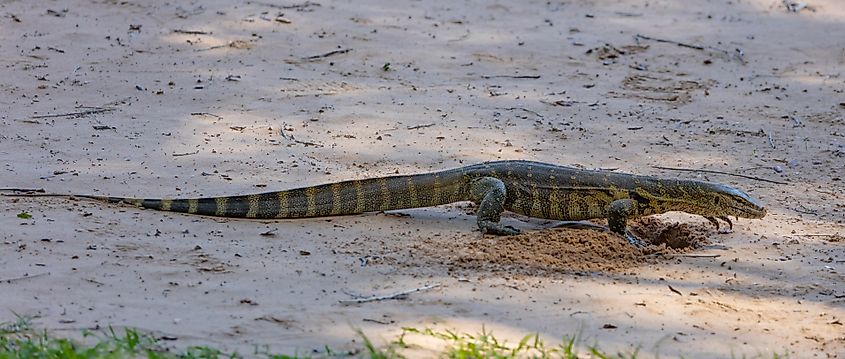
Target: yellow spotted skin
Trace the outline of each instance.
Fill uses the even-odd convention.
[[[196,199],[188,199],[188,211],[187,213],[191,214],[195,214],[197,213],[198,205],[198,200]]]
[[[716,218],[727,220],[727,216],[762,219],[767,210],[744,192],[722,184],[690,180],[660,178],[612,172],[585,170],[532,161],[496,161],[429,173],[372,178],[339,182],[281,191],[235,196],[181,199],[142,199],[117,197],[79,196],[111,202],[123,202],[157,210],[236,218],[278,219],[331,216],[434,206],[461,201],[473,201],[479,204],[478,225],[483,231],[500,234],[513,234],[516,230],[498,223],[502,211],[510,211],[528,216],[558,220],[581,220],[607,217],[611,231],[624,234],[626,219],[672,211],[680,211],[703,216],[715,222]]]
[[[248,218],[256,218],[259,210],[260,210],[260,200],[261,194],[253,194],[247,196],[248,204],[249,208],[246,216]],[[190,201],[189,204],[190,207]]]

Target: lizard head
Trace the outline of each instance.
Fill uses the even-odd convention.
[[[762,218],[766,216],[766,207],[746,193],[735,188],[718,183],[703,182],[704,187],[708,189],[702,192],[706,194],[701,197],[704,205],[712,208],[715,213],[709,214],[712,216],[734,216],[744,218]]]
[[[723,184],[697,181],[691,181],[687,188],[696,200],[697,211],[693,213],[708,217],[731,216],[754,219],[762,218],[768,213],[765,207],[746,193],[737,189]]]
[[[660,213],[667,211],[682,211],[687,213],[716,218],[731,216],[754,219],[762,218],[768,213],[764,206],[744,192],[729,186],[717,183],[689,180],[677,180],[667,186],[661,183],[656,186],[654,191],[638,191],[641,198],[654,202]]]

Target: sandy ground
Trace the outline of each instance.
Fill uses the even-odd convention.
[[[639,223],[646,236],[688,240],[680,251],[640,252],[625,246],[617,237],[583,230],[550,230],[549,223],[511,215],[503,220],[530,232],[510,239],[480,235],[468,204],[329,219],[273,221],[224,220],[57,199],[0,199],[0,321],[14,320],[14,313],[35,317],[38,326],[66,334],[82,328],[131,326],[155,332],[173,345],[209,344],[250,354],[255,345],[289,353],[353,347],[355,327],[379,341],[394,337],[402,326],[441,328],[476,333],[483,327],[512,342],[533,331],[550,340],[575,333],[611,352],[640,349],[640,356],[725,357],[790,353],[792,357],[842,358],[845,352],[845,73],[845,4],[837,0],[810,0],[808,8],[789,13],[781,0],[648,1],[392,2],[360,1],[0,1],[0,107],[0,187],[43,188],[51,192],[153,197],[241,194],[380,175],[422,172],[496,159],[525,159],[670,177],[698,178],[726,183],[745,190],[768,206],[770,214],[762,220],[738,220],[731,234],[719,234],[704,219],[675,213]],[[387,294],[432,284],[442,285],[400,300],[347,306],[337,302],[358,295]],[[660,170],[653,165],[722,171],[774,180],[783,184],[729,176]],[[688,47],[653,39],[680,41]]]

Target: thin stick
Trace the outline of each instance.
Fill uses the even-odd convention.
[[[0,282],[10,283],[23,280],[36,278],[39,277],[49,275],[49,272],[45,272],[47,273],[43,273],[32,275],[27,275],[20,277],[5,279],[0,279]]]
[[[89,198],[93,199],[94,196],[82,195],[67,194],[51,193],[4,193],[0,195],[0,197],[48,197],[67,198],[71,199],[80,198]]]
[[[291,5],[281,6],[282,9],[302,9],[313,6],[315,7],[319,7],[322,5],[321,4],[309,1],[305,1],[304,3]]]
[[[286,125],[287,124],[283,124],[281,127],[280,133],[283,138],[294,142],[295,143],[303,144],[307,147],[308,146],[323,147],[323,145],[317,143],[305,141],[296,140],[293,135],[289,136],[287,135],[284,129]]]
[[[642,39],[654,41],[664,43],[674,44],[681,47],[689,48],[702,51],[707,50],[712,50],[723,54],[728,57],[732,57],[732,53],[729,51],[714,47],[710,46],[695,45],[672,40],[665,39],[652,37],[639,34],[636,34],[635,37],[636,40]],[[743,51],[739,49],[736,49],[736,54],[733,55],[741,62],[745,65],[745,61],[743,58]]]
[[[509,107],[507,108],[502,108],[503,110],[512,111],[520,110],[526,112],[530,113],[538,117],[543,118],[545,117],[541,114],[535,111],[520,107]]]
[[[417,288],[399,292],[392,294],[380,296],[374,296],[370,297],[353,299],[349,300],[339,300],[339,303],[344,304],[359,304],[369,302],[386,300],[393,299],[404,299],[408,295],[412,293],[419,292],[439,287],[442,284],[433,284]]]
[[[505,78],[524,79],[537,79],[541,78],[541,75],[484,75],[481,77],[485,79],[500,78]]]
[[[768,140],[769,143],[772,148],[772,149],[776,149],[776,145],[775,144],[772,136],[770,133],[766,132],[766,133]]]
[[[336,55],[348,53],[348,52],[352,51],[351,47],[350,49],[344,49],[331,51],[326,53],[317,55],[309,56],[302,58],[305,60],[315,60],[324,58]]]
[[[172,156],[174,157],[178,157],[185,156],[194,155],[199,153],[199,150],[196,150],[198,151],[183,153],[173,153]]]
[[[193,51],[198,52],[213,50],[223,48],[231,48],[243,50],[252,48],[249,42],[240,40],[235,40],[223,45],[212,46],[207,48],[197,49]]]
[[[76,116],[81,117],[93,114],[114,111],[114,108],[98,108],[84,111],[64,113],[58,114],[52,114],[31,116],[30,118],[33,119],[49,118],[66,117]]]
[[[197,35],[208,35],[213,33],[211,32],[202,31],[196,30],[191,30],[175,29],[171,31],[174,33],[184,34]]]
[[[193,112],[189,114],[192,116],[210,116],[214,117],[218,119],[222,119],[223,117],[218,115],[206,112]]]
[[[548,105],[555,106],[570,107],[574,105],[574,104],[581,103],[581,101],[571,100],[566,99],[562,100],[558,100],[554,101],[546,100],[541,99],[540,102]]]
[[[670,285],[668,285],[668,287],[672,292],[682,296],[683,294],[681,292],[674,288]]]
[[[116,109],[110,106],[116,106],[123,103],[129,101],[132,97],[127,97],[125,98],[107,103],[99,107],[91,106],[77,106],[78,109],[88,109],[84,111],[56,114],[37,115],[29,117],[32,119],[66,117],[76,116],[81,117],[93,114],[115,111]]]
[[[766,179],[753,176],[749,176],[745,175],[732,173],[713,170],[699,169],[694,169],[671,167],[657,166],[653,166],[653,168],[676,171],[693,172],[697,172],[719,174],[738,177],[771,183],[783,185],[787,185],[789,183],[784,182]]]
[[[436,124],[434,123],[428,123],[430,124],[425,124],[412,126],[408,126],[407,129],[410,130],[425,128],[434,126]]]
[[[699,50],[705,50],[706,48],[700,45],[694,45],[666,39],[652,37],[639,34],[635,34],[635,38],[639,38],[647,40],[650,40],[663,43],[668,43],[683,47]]]
[[[691,253],[687,254],[678,254],[675,256],[694,258],[717,258],[721,256],[720,254],[697,253],[696,253]]]
[[[291,9],[302,10],[312,6],[320,8],[321,4],[308,1],[300,4],[286,5],[279,5],[271,3],[259,1],[254,1],[253,3],[274,8],[283,9]]]
[[[115,106],[126,103],[127,102],[132,99],[131,95],[130,97],[126,97],[122,99],[113,101],[105,104],[100,107],[101,108],[108,108],[111,106]]]
[[[652,253],[645,256],[652,257],[677,257],[698,258],[717,258],[721,256],[720,254],[696,253]]]

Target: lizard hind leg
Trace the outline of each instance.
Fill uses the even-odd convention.
[[[505,185],[501,180],[491,177],[480,177],[482,178],[473,179],[470,184],[470,192],[472,200],[479,204],[477,215],[477,224],[482,232],[499,235],[513,235],[521,232],[516,228],[499,223],[507,194]]]

